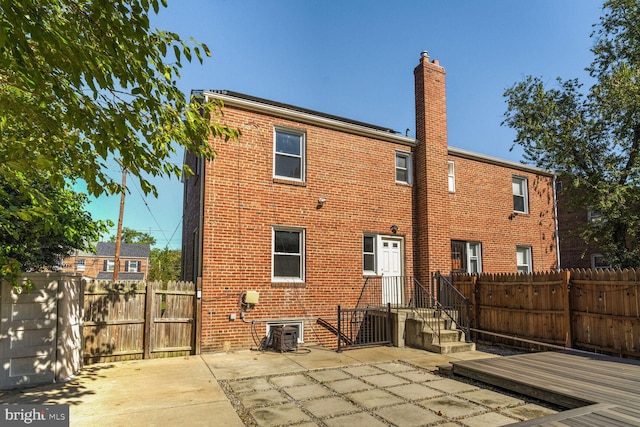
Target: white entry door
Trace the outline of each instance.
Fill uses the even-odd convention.
[[[382,237],[380,241],[381,249],[380,247],[381,260],[380,273],[382,276],[382,300],[383,304],[391,303],[393,305],[400,305],[403,301],[403,249],[402,240],[397,238],[390,238]]]

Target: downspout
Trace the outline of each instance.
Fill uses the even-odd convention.
[[[558,215],[557,192],[557,174],[554,173],[553,178],[553,193],[554,215],[555,236],[557,263],[557,270],[561,270],[560,255],[559,239],[558,222]]]

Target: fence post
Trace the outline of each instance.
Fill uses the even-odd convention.
[[[194,317],[194,339],[195,343],[194,348],[194,354],[198,355],[201,354],[201,343],[202,321],[202,277],[198,277],[196,280],[195,292]]]
[[[562,280],[562,291],[564,311],[564,321],[565,327],[564,327],[566,335],[565,345],[568,349],[573,347],[573,335],[572,331],[573,327],[572,323],[572,313],[570,293],[570,271],[566,270],[560,272]]]
[[[339,354],[342,350],[341,349],[341,335],[342,331],[341,322],[341,308],[339,304],[337,308],[338,322],[337,320],[338,326],[338,332],[337,337],[338,341],[337,346],[337,351]]]
[[[477,329],[481,329],[480,324],[480,302],[478,284],[478,276],[473,274],[472,279],[472,285],[471,289],[472,295],[471,294],[472,300],[474,314],[473,312],[473,328]]]
[[[150,359],[151,348],[152,326],[153,322],[152,318],[153,306],[153,298],[154,288],[153,283],[146,282],[145,307],[144,333],[143,350],[143,359]]]

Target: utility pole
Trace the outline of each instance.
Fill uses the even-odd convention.
[[[117,227],[115,247],[114,267],[113,278],[114,282],[118,280],[119,267],[120,263],[120,255],[122,232],[122,224],[123,220],[125,199],[126,187],[126,179],[127,171],[125,167],[119,162],[122,167],[122,191],[121,195],[119,213],[119,217]]]

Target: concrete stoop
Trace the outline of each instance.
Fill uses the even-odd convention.
[[[448,354],[471,351],[475,351],[475,343],[466,343],[464,333],[456,329],[454,325],[442,318],[435,317],[427,318],[426,321],[416,316],[408,316],[405,322],[405,345],[416,348],[420,348],[432,352],[442,354]],[[438,330],[440,335],[440,339],[438,339]]]

